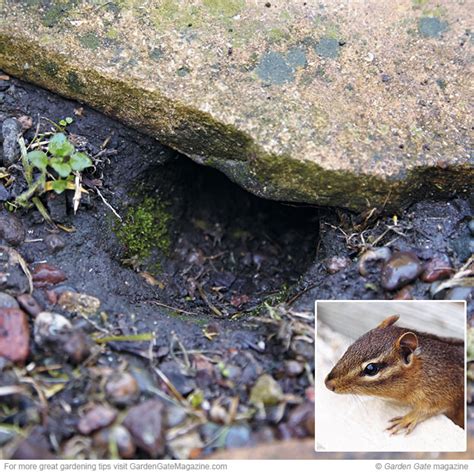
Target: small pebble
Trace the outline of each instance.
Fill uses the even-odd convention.
[[[200,452],[203,445],[201,438],[197,430],[193,430],[169,440],[167,444],[173,458],[176,459],[184,459],[186,460],[195,458]]]
[[[96,314],[99,310],[101,304],[99,299],[89,295],[85,294],[78,293],[71,291],[63,291],[58,299],[58,303],[63,310],[73,313],[79,314],[83,316],[90,316]]]
[[[50,252],[51,253],[55,253],[63,249],[65,245],[64,241],[59,235],[55,234],[49,234],[45,237],[44,242]]]
[[[474,235],[474,219],[471,219],[468,224],[468,227],[470,232],[473,237]]]
[[[285,367],[285,371],[287,375],[291,377],[295,377],[299,375],[303,372],[304,368],[303,364],[295,360],[286,360],[284,363]]]
[[[23,131],[25,131],[29,130],[32,126],[33,124],[32,117],[27,115],[22,115],[17,119],[21,126]]]
[[[225,447],[228,449],[238,448],[243,447],[249,445],[251,437],[251,431],[250,427],[246,424],[238,424],[236,425],[232,425],[230,426],[225,439]]]
[[[34,339],[36,344],[41,347],[46,344],[50,343],[54,343],[60,340],[61,337],[72,332],[72,325],[65,317],[57,313],[45,312],[40,312],[37,316],[34,322]]]
[[[412,290],[410,286],[405,286],[396,293],[393,298],[395,300],[411,300],[413,299]]]
[[[4,292],[14,297],[29,291],[29,283],[28,278],[25,274],[20,263],[20,255],[10,247],[0,246],[0,291]]]
[[[151,399],[131,408],[128,412],[123,424],[129,431],[135,444],[153,458],[161,457],[165,451],[165,441],[164,422],[163,418],[164,412],[164,403],[157,399]]]
[[[415,254],[408,252],[396,252],[385,264],[381,273],[381,284],[383,288],[389,291],[393,291],[399,289],[417,278],[422,271],[422,267],[421,263]]]
[[[474,288],[472,287],[457,287],[449,290],[446,294],[444,298],[444,299],[449,300],[465,300],[467,301],[474,297]]]
[[[6,293],[0,292],[0,309],[19,309],[19,305],[16,299]]]
[[[108,426],[116,419],[117,415],[117,411],[112,408],[100,405],[97,405],[91,409],[79,420],[78,427],[78,431],[82,434],[87,435],[97,430]]]
[[[11,194],[9,190],[1,183],[0,184],[0,202],[4,202],[10,199],[11,198]]]
[[[23,310],[31,316],[35,317],[43,311],[43,310],[39,304],[33,296],[29,294],[18,295],[17,300]]]
[[[21,221],[14,215],[10,213],[4,212],[0,214],[0,239],[2,239],[8,244],[12,246],[17,246],[21,245],[24,241],[26,237],[26,232],[24,227]]]
[[[9,165],[16,161],[20,156],[20,148],[18,142],[18,138],[22,132],[22,128],[20,123],[14,118],[7,118],[3,123],[2,127],[3,143],[3,157],[5,165]]]
[[[83,332],[79,330],[74,330],[71,334],[66,337],[62,345],[64,353],[66,354],[71,362],[75,364],[78,364],[85,360],[90,354],[90,350],[91,342],[87,335]]]
[[[29,353],[29,344],[30,332],[27,317],[25,313],[19,309],[8,309],[2,308],[0,311],[0,357],[4,357],[14,363],[23,364],[27,358]]]
[[[435,281],[448,278],[452,275],[454,271],[447,257],[434,257],[429,261],[425,264],[423,272],[420,278],[423,281],[427,283],[431,283]]]
[[[110,402],[118,406],[125,406],[133,403],[138,399],[140,392],[136,379],[130,374],[125,372],[123,373],[118,373],[112,374],[106,382],[105,391],[109,402]]]
[[[121,425],[103,429],[94,434],[93,439],[94,445],[108,452],[111,441],[114,442],[117,446],[119,454],[122,459],[130,459],[134,457],[136,451],[136,447],[128,430]]]
[[[379,248],[374,248],[367,251],[361,256],[359,262],[358,267],[359,273],[363,276],[367,276],[369,273],[369,269],[368,267],[370,262],[379,261],[383,261],[385,262],[389,260],[391,256],[391,250],[387,247],[377,247]]]
[[[183,423],[187,416],[187,412],[183,407],[175,405],[169,405],[167,408],[165,415],[166,415],[166,427],[170,428],[174,427]]]
[[[325,265],[327,270],[329,274],[334,274],[344,269],[350,265],[351,261],[348,257],[342,257],[334,256],[330,258],[329,258]]]
[[[67,278],[64,272],[58,268],[52,265],[45,263],[43,263],[36,266],[32,274],[34,286],[39,288],[44,287],[50,285],[54,285],[61,282],[65,281]]]
[[[161,364],[160,368],[166,376],[171,382],[178,391],[184,396],[186,396],[192,392],[196,388],[196,384],[194,379],[188,376],[182,372],[178,364],[170,361]]]
[[[306,402],[299,405],[292,409],[289,414],[287,424],[294,437],[301,438],[314,435],[315,408],[314,403]]]
[[[269,374],[262,374],[258,379],[254,386],[252,388],[250,394],[250,403],[251,403],[257,406],[264,405],[274,405],[280,402],[283,397],[283,393],[281,388],[277,381],[272,378]]]

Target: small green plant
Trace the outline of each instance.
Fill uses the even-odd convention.
[[[87,168],[93,166],[92,160],[86,153],[78,151],[63,132],[53,134],[47,141],[43,142],[43,147],[27,152],[24,142],[19,142],[22,149],[22,163],[26,181],[28,185],[28,189],[16,198],[15,204],[25,207],[28,206],[31,199],[48,191],[53,191],[60,194],[67,189],[76,190],[80,185],[77,180],[79,174]],[[67,125],[73,121],[67,118],[62,121]],[[33,179],[35,169],[35,179]]]

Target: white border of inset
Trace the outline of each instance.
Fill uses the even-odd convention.
[[[441,453],[450,452],[467,452],[467,446],[468,433],[467,418],[467,302],[464,300],[383,300],[380,299],[376,300],[316,300],[314,309],[315,313],[315,334],[314,355],[315,381],[318,377],[317,355],[318,353],[318,330],[317,326],[318,316],[318,303],[351,303],[358,304],[377,303],[381,304],[385,303],[408,304],[414,304],[431,302],[432,303],[443,304],[462,303],[464,306],[464,392],[464,404],[465,408],[464,415],[464,426],[465,436],[464,449],[453,451],[436,451]],[[318,449],[317,444],[318,433],[317,432],[317,416],[315,416],[315,443],[314,448],[316,452],[328,454],[339,452],[357,452],[378,453],[403,452],[419,452],[416,450],[407,450],[399,451],[395,450],[385,451],[373,451],[367,450],[349,451],[345,450],[337,451],[330,451],[322,449]],[[315,414],[317,414],[318,406],[318,398],[315,390]]]

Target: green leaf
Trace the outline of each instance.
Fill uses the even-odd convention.
[[[74,153],[75,149],[74,147],[63,133],[58,133],[53,136],[49,142],[48,146],[48,150],[52,155],[60,157],[65,157],[70,155]]]
[[[52,168],[57,172],[59,176],[63,178],[67,178],[71,172],[72,171],[71,167],[69,163],[65,163],[59,158],[52,158],[50,162]]]
[[[30,152],[26,155],[30,163],[35,167],[43,171],[45,171],[47,167],[48,163],[48,158],[47,156],[44,152],[37,150]]]
[[[74,119],[73,121],[73,118],[70,117],[66,117],[65,120],[67,124],[69,124],[73,123]]]
[[[67,126],[67,122],[63,119],[59,121],[59,125],[63,126],[63,127]]]
[[[83,171],[85,168],[93,166],[93,164],[91,160],[86,154],[81,152],[77,152],[72,155],[70,159],[69,163],[72,169],[76,171]]]
[[[67,180],[56,180],[52,182],[52,189],[58,194],[60,194],[66,190],[67,186]]]

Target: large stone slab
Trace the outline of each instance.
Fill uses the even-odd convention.
[[[469,153],[469,62],[472,49],[470,2],[416,0],[318,1],[193,0],[178,2],[171,0],[118,0],[110,1],[0,0],[0,69],[62,94],[83,101],[148,133],[199,162],[217,168],[254,193],[274,199],[349,207],[357,210],[405,204],[428,193],[439,194],[466,190],[474,181],[474,162]]]

